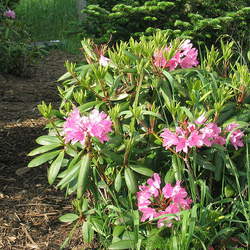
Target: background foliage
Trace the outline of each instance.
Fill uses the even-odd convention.
[[[62,0],[45,0],[41,1],[31,0],[21,0],[16,7],[17,12],[21,21],[27,25],[34,41],[62,40],[65,36],[65,32],[69,30],[70,24],[77,20],[76,9],[76,1],[74,0],[60,1]]]
[[[156,29],[166,30],[173,37],[179,37],[190,38],[194,41],[198,41],[205,42],[207,46],[213,43],[220,35],[228,35],[240,42],[243,46],[248,46],[250,18],[250,8],[246,1],[217,1],[209,0],[205,1],[201,0],[188,0],[162,1],[154,0],[150,1],[146,0],[136,1],[107,1],[89,0],[88,6],[84,12],[87,13],[87,20],[84,20],[81,27],[84,31],[82,36],[92,37],[98,42],[106,42],[112,39],[112,41],[123,40],[127,40],[131,36],[137,37],[143,34],[152,34]]]
[[[7,17],[3,15],[5,11],[9,9],[7,3],[0,3],[0,55],[1,53],[0,62],[0,73],[11,73],[15,75],[27,75],[29,70],[30,65],[34,62],[37,56],[41,55],[39,49],[31,46],[31,37],[26,25],[23,22],[22,23],[17,15],[14,19]]]

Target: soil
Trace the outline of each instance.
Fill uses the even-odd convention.
[[[60,216],[68,212],[72,212],[71,198],[65,198],[62,191],[56,190],[54,186],[49,186],[47,179],[47,167],[27,168],[27,164],[31,159],[26,154],[36,147],[35,138],[46,133],[43,129],[46,123],[46,119],[42,118],[37,109],[37,105],[43,101],[57,105],[60,100],[57,90],[57,79],[65,72],[64,63],[67,60],[74,62],[80,59],[65,52],[54,50],[37,64],[32,66],[31,75],[25,78],[17,77],[9,75],[0,75],[0,188],[0,249],[8,250],[37,249],[59,249],[72,227],[72,225],[66,225],[57,220]],[[91,246],[84,245],[82,241],[80,232],[76,233],[67,249],[92,249]]]

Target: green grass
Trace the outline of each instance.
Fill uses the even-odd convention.
[[[65,49],[72,51],[76,50],[76,48],[80,47],[80,41],[75,37],[68,37],[66,32],[69,32],[71,28],[73,23],[77,22],[76,0],[21,0],[16,8],[17,16],[20,20],[26,24],[31,35],[33,41],[38,41],[59,40],[63,41]]]

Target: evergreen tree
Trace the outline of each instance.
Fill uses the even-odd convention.
[[[114,41],[121,40],[127,40],[130,36],[137,37],[143,34],[150,35],[158,29],[167,31],[172,38],[179,37],[188,38],[209,44],[215,42],[217,38],[223,35],[228,35],[246,46],[249,40],[250,20],[250,7],[248,7],[247,1],[241,0],[224,1],[222,0],[170,0],[166,1],[152,0],[141,0],[137,1],[125,0],[89,0],[88,5],[85,9],[86,17],[83,21],[81,28],[83,31],[83,36],[89,36],[93,38],[98,42],[102,43],[110,40]]]

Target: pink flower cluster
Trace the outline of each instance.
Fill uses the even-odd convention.
[[[159,174],[154,173],[152,177],[146,181],[148,185],[139,186],[140,191],[137,194],[138,206],[138,210],[142,212],[141,222],[143,222],[147,220],[151,220],[160,216],[170,214],[176,214],[183,210],[190,209],[190,205],[193,201],[187,197],[187,193],[185,189],[180,186],[181,181],[177,181],[175,187],[167,183],[161,190],[161,182]],[[171,215],[159,219],[157,224],[159,228],[165,225],[171,227],[172,223],[171,222]],[[177,214],[174,218],[179,221],[179,216]]]
[[[229,124],[226,128],[226,131],[229,132],[231,132],[230,139],[231,144],[235,147],[236,151],[238,148],[239,147],[243,147],[244,145],[243,141],[242,140],[242,139],[244,135],[244,133],[239,129],[235,129],[240,125],[233,123]]]
[[[163,138],[163,146],[167,149],[175,145],[175,151],[178,152],[182,151],[187,153],[189,148],[195,147],[199,148],[205,146],[210,147],[215,144],[224,145],[226,144],[226,138],[222,135],[226,132],[231,132],[230,137],[230,141],[236,150],[240,147],[244,146],[242,139],[244,134],[240,129],[235,130],[239,125],[235,123],[229,124],[224,131],[213,122],[205,124],[206,119],[203,115],[195,121],[196,124],[184,122],[181,127],[176,127],[175,133],[168,129],[164,129],[160,136]]]
[[[14,11],[9,9],[6,11],[5,11],[3,15],[6,17],[8,17],[12,19],[15,19],[16,17],[16,15]]]
[[[196,48],[192,48],[193,44],[189,40],[185,40],[180,46],[176,53],[174,55],[168,62],[164,56],[164,51],[167,53],[170,51],[171,47],[166,47],[164,50],[155,51],[154,56],[154,65],[158,67],[165,68],[169,68],[169,72],[170,71],[174,70],[178,66],[182,68],[191,68],[197,66],[199,63],[197,58],[198,54],[198,50]]]
[[[65,138],[65,142],[67,143],[71,141],[73,143],[79,142],[84,145],[85,143],[86,137],[89,136],[96,137],[102,144],[104,141],[108,141],[107,133],[111,132],[112,121],[110,119],[104,112],[100,112],[96,109],[92,110],[89,116],[81,116],[78,108],[74,108],[74,109],[69,115],[65,122],[63,127]]]

